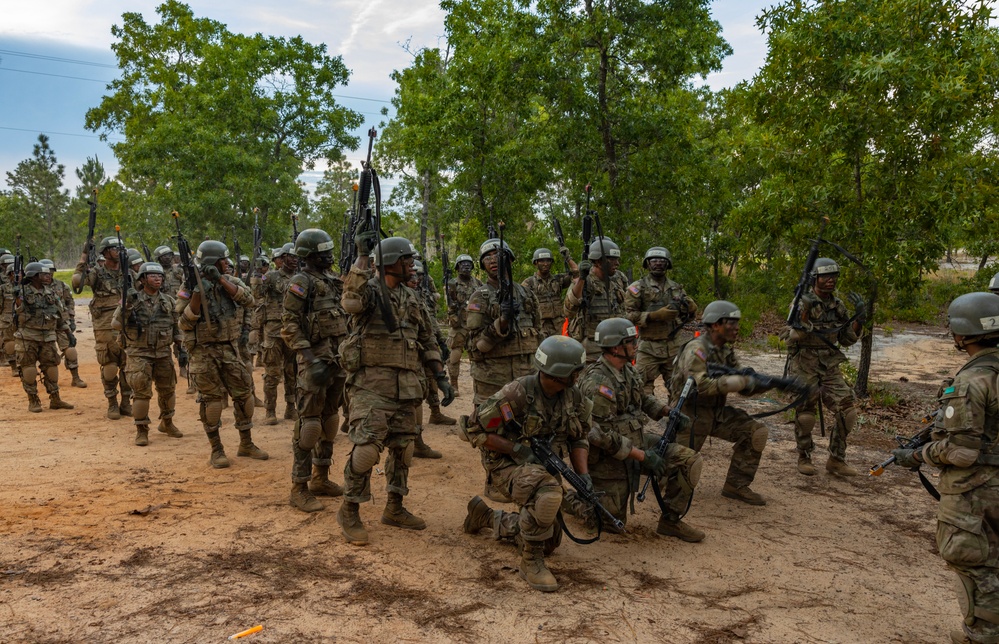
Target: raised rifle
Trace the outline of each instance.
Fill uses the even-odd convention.
[[[796,287],[794,295],[787,320],[787,324],[796,330],[802,328],[801,315],[801,300],[811,285],[811,274],[818,256],[819,247],[823,241],[822,235],[829,222],[828,217],[823,217],[820,223],[820,228],[818,234],[812,241],[802,274]]]
[[[233,244],[233,248],[235,256],[234,269],[235,276],[240,279],[244,278],[241,268],[241,247],[237,238],[235,225],[231,225]]]
[[[252,275],[258,277],[260,276],[259,258],[263,255],[262,246],[262,232],[259,225],[259,208],[253,208],[254,215],[253,236],[253,252],[254,256],[251,266]]]
[[[935,413],[924,416],[921,421],[923,423],[920,430],[910,438],[898,435],[894,437],[900,448],[907,449],[918,449],[932,441],[932,433],[941,417],[941,410],[938,409]],[[881,476],[887,467],[896,462],[897,458],[893,455],[887,459],[871,467],[869,471],[869,476]],[[920,480],[924,487],[936,500],[940,499],[939,493],[922,472],[920,467],[911,468],[918,473]]]
[[[152,253],[148,245],[140,237],[140,241],[143,254],[147,262],[153,261],[152,257]]]
[[[582,233],[583,247],[582,260],[588,261],[589,250],[593,237],[593,217],[594,211],[590,210],[590,205],[592,188],[590,184],[587,184],[584,189],[586,194],[586,199],[582,222]],[[588,299],[586,285],[584,280],[581,299],[581,308],[585,311],[589,304]]]
[[[501,317],[507,320],[510,331],[516,331],[518,314],[520,309],[520,304],[517,300],[515,290],[510,259],[504,245],[504,236],[505,224],[501,220],[498,224],[499,248],[497,257],[498,263],[498,271],[499,291],[498,295]]]
[[[354,237],[357,231],[358,219],[358,207],[357,209],[359,187],[358,183],[352,183],[353,201],[350,209],[345,212],[344,223],[344,227],[341,236],[341,247],[339,265],[339,271],[342,275],[346,275],[350,270],[351,265],[356,261],[357,250],[354,241]]]
[[[664,457],[669,444],[674,443],[681,424],[682,414],[682,409],[687,399],[692,393],[696,393],[696,383],[695,378],[691,376],[686,381],[679,397],[666,419],[660,419],[659,424],[664,426],[664,430],[653,450],[659,457]],[[661,492],[658,488],[658,483],[651,474],[646,479],[642,488],[636,498],[640,502],[644,502],[649,485],[653,484],[657,498],[661,498]]]
[[[361,230],[366,231],[370,230],[376,232],[377,244],[377,269],[380,287],[377,299],[377,304],[385,324],[389,331],[393,332],[398,329],[398,324],[391,306],[390,295],[385,281],[383,255],[381,247],[383,233],[381,229],[381,196],[379,179],[371,163],[371,157],[374,139],[378,134],[373,126],[368,132],[369,142],[367,158],[362,164],[362,169],[359,183],[357,216]],[[375,206],[373,210],[369,204],[370,195],[373,191],[375,198]]]
[[[120,304],[121,312],[120,321],[121,319],[122,329],[119,336],[122,349],[126,348],[127,340],[127,336],[126,329],[128,317],[128,294],[133,286],[130,267],[127,261],[127,250],[120,235],[121,226],[116,224],[115,227],[119,257],[120,258],[126,258],[124,261],[119,259],[119,266],[122,274],[121,283],[121,288],[122,292]]]
[[[98,192],[96,188],[92,190],[93,200],[86,200],[89,207],[88,222],[88,229],[84,252],[87,254],[87,258],[79,288],[73,288],[74,293],[78,294],[82,293],[90,267],[97,265],[97,253],[94,241],[98,203],[97,198]]]
[[[551,449],[550,443],[551,437],[547,440],[538,435],[529,437],[531,450],[548,472],[553,476],[560,476],[575,489],[578,496],[593,508],[599,526],[602,519],[606,520],[620,532],[625,532],[625,525],[605,508],[599,501],[598,495],[593,491],[587,488],[582,478],[571,468]]]
[[[176,225],[178,250],[185,277],[185,287],[192,298],[196,286],[200,291],[202,303],[201,310],[201,316],[204,320],[209,333],[213,333],[210,316],[206,312],[207,304],[206,289],[200,272],[193,259],[192,253],[188,242],[181,230],[179,219],[180,215],[176,210],[171,213]]]
[[[551,213],[550,215],[555,236],[560,248],[560,249],[566,247],[565,238],[559,221],[555,214],[550,201],[549,202],[549,206]],[[567,256],[563,256],[565,267],[567,273],[571,271],[568,258]]]
[[[16,307],[17,302],[21,299],[24,273],[24,264],[20,241],[22,236],[18,233],[15,237],[16,242],[14,255],[13,274],[14,272],[13,283],[13,296],[11,312],[13,316],[13,325],[15,330],[19,328],[19,324]]]
[[[442,263],[442,275],[443,279],[446,304],[449,315],[452,307],[452,301],[450,287],[452,276],[452,268],[449,260],[449,256],[443,233],[438,240],[438,248]]]
[[[291,239],[293,243],[297,242],[297,239],[299,235],[298,224],[298,220],[299,216],[295,213],[291,214],[292,227],[293,229]]]

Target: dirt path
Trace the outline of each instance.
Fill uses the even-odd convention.
[[[533,593],[518,576],[515,548],[485,536],[467,536],[460,530],[468,499],[481,491],[482,473],[477,454],[447,428],[431,425],[426,438],[445,458],[414,463],[408,507],[428,521],[428,530],[413,533],[380,525],[384,481],[374,477],[375,503],[361,507],[373,543],[361,549],[344,544],[334,519],[339,500],[325,501],[328,509],[308,516],[289,507],[291,423],[254,429],[255,441],[272,456],[266,463],[235,458],[232,469],[212,471],[193,396],[179,394],[177,423],[186,437],[172,440],[153,431],[149,448],[135,448],[131,420],[107,421],[89,328],[81,337],[82,376],[91,384],[87,390],[64,388],[64,398],[77,405],[75,411],[29,414],[19,382],[0,374],[0,406],[8,411],[0,427],[0,641],[212,642],[259,623],[266,628],[245,641],[480,641],[853,642],[868,641],[943,642],[960,621],[950,575],[936,554],[933,539],[934,504],[908,471],[890,471],[882,478],[835,479],[823,473],[811,479],[796,474],[793,436],[784,418],[768,419],[772,435],[754,488],[770,500],[765,508],[750,507],[719,496],[731,446],[714,440],[705,448],[706,468],[687,520],[709,534],[702,544],[688,544],[654,535],[657,514],[647,501],[629,521],[629,532],[583,547],[566,541],[548,563],[562,586],[557,594]],[[937,386],[927,377],[956,369],[961,359],[940,336],[887,346],[878,358],[876,374],[896,380],[918,360],[927,379],[910,382],[903,397],[924,397]],[[874,446],[852,448],[851,460],[863,468],[883,458],[889,435],[869,422],[857,442]],[[466,362],[461,396],[448,411],[452,416],[472,410]],[[222,433],[232,459],[238,439],[227,410]],[[334,469],[340,481],[348,441],[337,438]],[[774,356],[745,356],[759,370],[780,362]]]

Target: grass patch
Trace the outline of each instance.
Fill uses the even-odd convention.
[[[65,269],[63,270],[57,270],[54,276],[56,279],[63,282],[72,288],[72,276],[74,272],[74,269]],[[89,298],[93,295],[89,286],[85,286],[80,294],[74,293],[74,299],[85,298]]]

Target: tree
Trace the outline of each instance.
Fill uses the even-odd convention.
[[[29,248],[34,256],[55,258],[59,240],[66,239],[69,226],[67,211],[69,200],[69,191],[62,188],[65,175],[65,166],[59,163],[46,135],[40,134],[37,142],[33,147],[32,158],[19,162],[14,171],[6,173],[9,189],[10,207],[6,213],[9,219],[3,222],[3,228],[12,235],[21,234],[22,248]]]
[[[934,269],[962,217],[977,217],[994,197],[981,184],[994,165],[994,147],[981,145],[999,93],[995,73],[999,48],[995,29],[989,26],[991,1],[969,4],[956,0],[855,0],[850,2],[788,0],[762,13],[758,23],[768,36],[768,59],[753,83],[756,121],[767,130],[758,141],[766,173],[738,218],[746,239],[797,239],[796,244],[781,246],[802,260],[807,238],[815,234],[818,216],[831,217],[827,236],[862,256],[877,283],[896,292],[918,294],[923,273]],[[869,333],[864,339],[856,386],[859,395],[866,396],[872,344]],[[867,285],[873,318],[874,285]]]
[[[151,211],[163,219],[175,208],[185,215],[192,238],[236,225],[241,237],[249,238],[253,208],[260,208],[261,224],[275,237],[286,225],[286,213],[307,209],[307,200],[297,179],[304,168],[311,169],[319,158],[334,161],[342,156],[341,149],[356,147],[358,140],[348,133],[361,124],[361,115],[339,105],[332,94],[350,75],[340,58],[327,55],[326,46],[309,44],[300,37],[282,38],[230,33],[221,22],[195,17],[189,7],[175,0],[167,0],[156,9],[161,22],[150,26],[139,13],[125,13],[111,32],[118,41],[112,45],[122,72],[99,105],[87,112],[86,126],[104,136],[119,131],[126,139],[111,146],[122,167],[119,176],[123,185],[140,186]],[[270,213],[282,215],[269,226]],[[128,220],[132,213],[120,213],[120,219]]]

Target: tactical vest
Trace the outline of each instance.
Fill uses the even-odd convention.
[[[288,288],[289,283],[294,274],[286,274],[281,270],[273,270],[262,276],[263,312],[263,323],[280,323],[284,312],[283,303],[284,295]]]
[[[458,278],[453,278],[452,283],[454,286],[454,296],[451,300],[451,306],[453,310],[449,311],[449,322],[453,328],[461,328],[465,326],[467,316],[466,307],[467,303],[471,296],[483,283],[473,276],[466,282]]]
[[[93,281],[91,287],[93,294],[89,307],[93,317],[114,310],[121,304],[122,295],[122,273],[121,268],[112,271],[104,266],[92,267]]]
[[[233,300],[223,291],[221,285],[215,284],[210,286],[206,281],[207,297],[202,293],[201,312],[202,314],[195,327],[195,337],[198,344],[205,344],[237,341],[240,336],[243,313]],[[209,316],[212,328],[210,332],[205,321]]]
[[[570,333],[573,338],[581,342],[587,339],[592,341],[597,325],[603,320],[614,317],[624,317],[624,289],[620,288],[620,283],[611,278],[610,283],[610,298],[606,293],[603,281],[591,274],[587,278],[584,288],[586,296],[586,308],[581,307],[570,324]]]
[[[165,273],[161,292],[175,298],[184,281],[184,275],[183,268],[177,264],[169,267],[164,267]]]
[[[601,360],[587,367],[587,373],[591,370],[597,370],[601,372],[605,380],[614,383],[614,400],[612,401],[616,408],[613,418],[598,420],[601,425],[606,423],[616,432],[631,439],[637,445],[641,445],[641,438],[645,417],[642,407],[644,395],[644,382],[639,374],[631,364],[626,364],[621,374],[624,378],[623,385],[617,378],[617,372]],[[602,395],[597,391],[594,396]]]
[[[632,293],[638,295],[640,299],[640,310],[644,312],[657,310],[671,304],[675,298],[684,298],[684,293],[680,285],[667,278],[661,287],[649,274],[630,287]],[[669,339],[675,330],[684,324],[679,316],[673,320],[660,322],[649,320],[641,330],[641,339],[646,340],[664,340]],[[637,286],[638,293],[634,293]]]
[[[154,296],[150,296],[144,293],[133,293],[129,296],[127,320],[123,321],[123,328],[130,347],[150,349],[159,349],[168,347],[173,343],[174,325],[173,309],[175,304],[172,298],[161,292]]]
[[[305,331],[310,343],[314,345],[328,338],[341,338],[347,334],[347,315],[341,304],[343,286],[341,281],[330,273],[321,274],[310,271],[304,271],[300,274],[308,280],[305,310]],[[267,309],[270,310],[270,302]]]
[[[979,464],[985,464],[999,467],[999,417],[986,418],[982,420],[984,422],[981,448],[982,454],[979,458]],[[993,352],[971,359],[959,370],[958,374],[971,367],[991,370],[997,377],[999,383],[999,353]]]
[[[341,349],[342,365],[347,371],[355,371],[361,367],[387,367],[422,373],[421,348],[418,341],[420,327],[423,321],[422,306],[412,290],[400,285],[394,289],[389,289],[391,304],[398,328],[390,332],[376,305],[373,312],[363,317],[363,324],[358,328],[353,329]],[[367,282],[365,288],[381,296],[380,280],[376,277]]]
[[[828,301],[823,300],[813,293],[807,293],[803,299],[802,304],[806,307],[809,323],[813,332],[808,333],[804,338],[788,343],[793,347],[800,348],[833,350],[838,341],[837,334],[829,331],[842,327],[849,320],[850,316],[844,303],[838,298],[834,296]],[[826,330],[828,333],[819,333]],[[828,342],[823,341],[824,337]]]
[[[554,436],[553,449],[557,446],[564,448],[567,444],[569,435],[586,436],[579,416],[583,406],[583,396],[577,387],[572,387],[563,391],[560,402],[551,410],[545,408],[543,401],[545,396],[540,384],[540,380],[536,374],[519,378],[526,394],[525,418],[518,431],[512,427],[504,425],[504,436],[515,442],[534,436]],[[556,449],[556,453],[565,453],[565,449]]]
[[[0,305],[2,305],[2,310],[0,310],[0,326],[5,328],[13,323],[13,317],[14,285],[6,280],[0,288],[0,293],[3,293],[0,297]]]
[[[533,275],[526,280],[526,287],[535,294],[539,305],[539,314],[542,320],[547,320],[564,317],[563,304],[563,286],[564,274],[554,274],[550,273],[548,278],[544,278],[537,274]]]
[[[55,331],[63,316],[61,303],[57,294],[50,288],[44,287],[37,289],[29,284],[25,283],[22,288],[22,297],[18,322],[21,329],[31,329],[41,331]]]
[[[473,361],[480,361],[511,356],[532,355],[537,349],[539,341],[539,330],[534,327],[534,300],[525,288],[517,284],[513,284],[515,297],[520,301],[520,307],[515,325],[511,326],[508,336],[500,340],[492,350],[487,353],[483,353],[477,350],[474,343],[470,343],[469,352],[469,359]],[[490,310],[499,308],[499,291],[493,286],[487,284],[479,290],[486,295],[485,307]],[[489,316],[484,316],[491,321]]]

